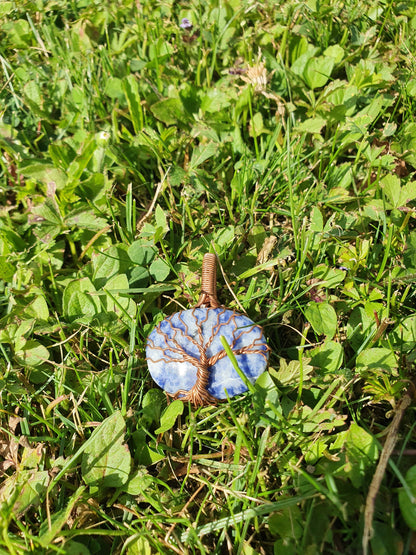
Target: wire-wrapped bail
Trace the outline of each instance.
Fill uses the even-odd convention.
[[[198,301],[195,307],[197,308],[201,307],[216,308],[220,306],[217,296],[216,290],[217,270],[217,258],[215,254],[210,253],[206,253],[203,258],[201,278],[201,293]]]

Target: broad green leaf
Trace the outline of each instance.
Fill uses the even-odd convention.
[[[150,107],[151,111],[155,117],[167,125],[173,125],[178,122],[183,120],[185,115],[184,110],[182,103],[179,98],[168,98],[157,102]]]
[[[273,553],[276,555],[299,555],[299,552],[296,540],[292,539],[284,538],[284,539],[280,538],[274,542],[273,547]]]
[[[66,287],[63,294],[63,311],[64,315],[68,316],[71,320],[85,317],[90,318],[101,311],[101,305],[98,296],[95,296],[96,290],[92,282],[87,276],[83,278],[70,282]]]
[[[150,274],[148,269],[141,266],[135,266],[131,272],[130,277],[129,284],[134,287],[138,287],[143,286],[148,284]]]
[[[217,88],[212,89],[208,89],[205,93],[204,91],[201,100],[201,111],[206,112],[215,113],[225,109],[230,105],[230,93],[221,90]],[[203,131],[213,138],[215,138],[215,134],[214,130],[207,129]]]
[[[228,15],[227,10],[225,6],[219,3],[219,7],[215,7],[209,11],[208,19],[209,23],[217,26],[218,32],[220,34],[222,34],[228,26],[229,23],[227,15]]]
[[[4,328],[2,326],[0,329],[0,343],[11,344],[13,344],[16,336],[17,325],[16,324],[12,324]],[[32,327],[31,325],[30,328]]]
[[[38,449],[39,448],[24,447],[23,452],[21,455],[20,464],[21,469],[37,469],[43,458],[43,454],[42,450]]]
[[[384,370],[390,371],[395,368],[397,368],[398,363],[395,355],[390,348],[370,348],[364,350],[357,356],[356,365],[359,370],[365,369]]]
[[[155,210],[155,217],[156,225],[157,227],[161,227],[165,232],[169,231],[169,227],[167,219],[165,212],[159,204],[157,204]]]
[[[170,268],[168,264],[161,258],[156,258],[152,263],[149,270],[151,275],[156,281],[161,282],[165,280],[168,276],[170,272]]]
[[[208,159],[215,155],[218,150],[218,145],[212,142],[205,144],[201,144],[193,150],[189,166],[189,170],[194,170],[202,164]]]
[[[23,175],[27,178],[33,179],[47,185],[52,182],[56,185],[56,190],[62,190],[65,186],[67,182],[67,177],[64,171],[54,166],[47,162],[37,160],[36,162],[32,161],[27,162],[21,165],[20,170]],[[54,211],[58,212],[56,205],[54,205]],[[46,199],[50,204],[54,202],[48,199]],[[58,215],[58,222],[60,219],[60,215]]]
[[[153,240],[155,244],[159,242],[163,239],[167,232],[167,231],[165,228],[161,227],[156,227],[155,232],[153,238]]]
[[[214,233],[213,239],[218,246],[223,247],[232,244],[235,239],[236,235],[236,231],[234,226],[230,225],[223,228]]]
[[[134,542],[128,544],[127,555],[152,555],[153,551],[151,546],[148,540],[143,536],[137,538]]]
[[[406,318],[399,323],[393,330],[390,335],[390,337],[394,342],[397,347],[401,350],[405,351],[409,351],[415,349],[416,345],[416,315],[411,315]]]
[[[314,47],[307,43],[307,49],[300,55],[296,59],[293,63],[291,67],[292,72],[300,76],[304,74],[308,61],[318,52],[318,48]]]
[[[180,87],[179,93],[180,99],[185,111],[190,115],[199,113],[200,104],[201,104],[199,96],[200,88],[192,85],[189,80],[186,80]]]
[[[22,236],[6,225],[3,219],[2,226],[0,229],[0,254],[4,256],[8,254],[12,254],[16,251],[23,251],[27,246],[26,242]]]
[[[314,465],[319,461],[326,451],[328,446],[324,440],[315,440],[314,442],[310,443],[303,449],[303,453],[304,457],[306,463]],[[344,421],[340,421],[339,425],[342,426],[346,423]],[[318,430],[322,433],[322,427],[318,425]],[[304,429],[305,432],[308,431]]]
[[[328,195],[325,200],[325,203],[330,204],[345,204],[349,201],[350,197],[347,190],[345,188],[341,187],[334,187],[329,191]]]
[[[91,231],[98,231],[102,229],[107,226],[107,220],[103,218],[98,217],[93,211],[81,208],[69,212],[65,217],[65,225],[68,227],[77,227],[83,229],[87,229]]]
[[[2,28],[3,32],[5,32],[8,40],[12,47],[16,49],[20,48],[25,49],[32,42],[33,34],[30,27],[29,22],[25,19],[17,19],[7,23],[3,23]]]
[[[173,54],[173,45],[168,41],[164,40],[163,34],[154,40],[149,43],[148,48],[148,55],[151,62],[148,61],[147,68],[154,68],[163,63]]]
[[[37,366],[43,363],[49,359],[49,353],[48,349],[36,340],[29,340],[24,343],[23,347],[15,353],[16,357],[20,364],[30,366]]]
[[[333,58],[335,62],[335,64],[339,64],[342,60],[344,56],[344,50],[341,46],[337,45],[333,45],[329,47],[324,51],[324,56]]]
[[[416,270],[416,231],[413,231],[407,236],[406,247],[404,254],[404,262],[407,269],[411,269]]]
[[[376,323],[373,315],[369,316],[363,306],[357,306],[352,311],[346,327],[347,333],[347,338],[350,344],[355,351],[358,351],[363,343],[368,340],[369,336],[374,334],[376,327]]]
[[[121,79],[116,77],[110,76],[106,81],[106,85],[104,91],[106,95],[113,99],[119,99],[119,100],[123,99],[125,95],[125,91],[123,89],[123,83]]]
[[[299,507],[297,506],[291,506],[293,507],[288,507],[281,511],[271,514],[268,519],[269,528],[271,533],[282,538],[293,538],[300,539],[304,532],[303,516]]]
[[[74,85],[70,92],[70,97],[72,101],[72,102],[78,109],[82,110],[86,104],[87,102],[87,97],[84,89],[77,85]]]
[[[138,239],[131,244],[128,249],[128,254],[133,263],[146,267],[153,261],[157,253],[157,248],[151,243],[142,239]]]
[[[416,181],[413,181],[408,183],[401,188],[400,199],[400,206],[405,206],[410,203],[410,202],[416,198]]]
[[[126,427],[124,419],[120,411],[116,411],[101,423],[97,429],[93,432],[87,447],[83,454],[81,465],[82,475],[85,483],[90,486],[95,486],[99,488],[120,488],[128,481],[131,467],[131,457],[128,447],[124,442],[124,436],[126,431]]]
[[[72,540],[68,540],[70,541],[65,541],[65,555],[91,555],[91,552],[85,544]]]
[[[250,128],[249,129],[249,133],[251,137],[256,137],[266,131],[264,127],[263,118],[261,112],[256,112],[251,120]]]
[[[306,120],[302,122],[295,127],[294,131],[302,133],[303,132],[314,134],[319,134],[323,128],[327,123],[325,119],[319,117],[315,117]]]
[[[95,304],[91,297],[87,294],[80,291],[75,291],[71,296],[68,302],[66,315],[68,316],[70,320],[77,320],[81,322],[87,323],[91,322],[91,321],[98,312]]]
[[[146,432],[144,429],[140,429],[133,433],[132,438],[134,442],[135,450],[135,454],[134,458],[136,462],[140,465],[149,466],[158,462],[165,458],[164,454],[153,449],[147,444],[148,440]]]
[[[38,84],[35,80],[30,80],[24,85],[23,90],[27,100],[31,101],[35,105],[41,106],[42,101],[42,95],[41,90]]]
[[[348,189],[353,181],[353,173],[351,168],[349,164],[342,164],[331,169],[328,185],[332,188],[343,188]],[[326,224],[326,231],[331,231],[332,220],[330,218]]]
[[[140,467],[130,476],[128,481],[123,487],[123,491],[131,495],[137,496],[142,494],[154,481],[154,477],[148,473],[145,467]]]
[[[406,91],[408,95],[414,98],[416,98],[416,79],[413,78],[408,81],[406,87]]]
[[[374,520],[372,528],[374,529],[371,538],[371,551],[372,555],[403,555],[403,540],[401,534],[388,523],[381,522]]]
[[[164,393],[160,389],[152,388],[144,395],[142,403],[142,409],[143,413],[141,419],[143,425],[147,427],[154,423],[160,423],[160,415],[166,401],[166,397]]]
[[[131,266],[130,259],[125,248],[119,245],[114,245],[105,250],[105,251],[98,254],[94,254],[92,258],[93,268],[93,277],[92,279],[96,288],[101,289],[112,276],[125,273]]]
[[[2,341],[13,343],[14,339],[16,342],[16,349],[17,349],[24,345],[25,340],[24,336],[31,332],[33,329],[34,323],[34,319],[25,319],[17,326],[16,324],[12,324],[8,326],[0,332],[1,333]],[[23,342],[19,344],[21,346],[17,347],[20,338]],[[12,340],[6,341],[8,336]]]
[[[385,221],[386,207],[386,202],[382,199],[378,199],[368,198],[364,203],[362,207],[363,214],[364,216],[373,220],[384,222]]]
[[[401,193],[400,179],[395,175],[388,174],[381,181],[382,186],[385,194],[393,207],[400,207],[400,191]]]
[[[178,416],[182,414],[184,409],[184,403],[179,400],[175,400],[166,407],[161,416],[160,421],[160,427],[154,431],[157,435],[165,432],[171,429],[174,425]]]
[[[11,263],[7,261],[8,256],[0,256],[0,280],[7,282],[11,281],[16,270],[14,265]]]
[[[7,503],[13,503],[13,511],[17,514],[22,514],[32,506],[37,507],[44,499],[49,481],[49,472],[45,470],[44,471],[28,470],[22,470],[16,472],[4,480],[0,493],[0,500]]]
[[[0,17],[3,17],[8,14],[12,12],[14,8],[14,4],[13,2],[4,0],[0,5]]]
[[[356,423],[352,423],[346,437],[346,441],[345,445],[346,451],[346,458],[347,462],[343,470],[349,477],[356,488],[361,488],[365,475],[367,471],[372,469],[378,458],[378,449],[376,440],[367,432]]]
[[[328,288],[334,288],[336,287],[345,280],[346,274],[345,270],[330,267],[325,264],[320,264],[322,265],[315,266],[313,270],[313,274],[314,278],[317,278],[322,281],[322,286]]]
[[[128,301],[128,297],[120,297],[120,293],[126,293],[129,289],[127,276],[124,274],[118,274],[113,276],[106,282],[104,290],[109,293],[112,297],[116,297],[118,302],[123,306],[127,306]],[[112,299],[107,299],[107,302],[113,303]],[[111,309],[114,310],[114,307]]]
[[[416,531],[416,505],[415,501],[410,499],[408,494],[404,488],[400,488],[399,493],[399,503],[401,512],[403,517],[409,528]],[[408,487],[414,498],[416,499],[416,465],[410,467],[406,474],[405,480]]]
[[[335,335],[337,327],[337,316],[335,310],[330,304],[323,302],[310,302],[305,311],[305,315],[316,333],[320,335],[322,334],[326,335],[329,340]]]
[[[301,374],[301,372],[304,380],[305,380],[309,374],[313,372],[313,366],[310,365],[310,358],[302,358],[302,368],[299,360],[292,360],[287,363],[285,359],[281,358],[280,361],[280,367],[278,371],[270,368],[269,372],[273,379],[280,385],[286,386],[289,385],[295,386],[299,383]]]
[[[266,392],[269,391],[276,391],[276,385],[274,381],[273,381],[269,372],[263,372],[258,378],[255,383],[257,387]]]
[[[45,298],[42,294],[39,294],[25,307],[24,312],[25,317],[30,318],[34,318],[38,320],[47,320],[49,316],[49,311],[47,302]]]
[[[385,109],[385,103],[383,97],[376,96],[368,105],[359,112],[352,118],[352,122],[365,133],[365,132],[373,121],[376,120]]]
[[[112,181],[103,174],[101,173],[97,173],[98,169],[81,181],[75,189],[75,193],[82,198],[87,198],[92,203],[101,204],[110,192]],[[93,166],[100,164],[100,152],[108,150],[103,147],[98,147],[93,156]],[[110,245],[110,237],[107,235],[102,235],[99,240],[106,244]],[[97,138],[97,142],[101,142],[101,140]],[[97,243],[93,243],[95,248]]]
[[[82,175],[93,155],[97,147],[97,143],[94,137],[92,138],[88,138],[82,145],[76,157],[70,164],[67,171],[68,173],[68,177],[72,183],[78,183]]]
[[[333,409],[326,410],[322,409],[318,412],[306,405],[304,405],[293,411],[293,417],[298,417],[303,432],[306,433],[321,432],[325,430],[330,431],[337,427],[345,426],[346,415],[337,414]]]
[[[108,312],[114,312],[124,322],[129,321],[129,319],[134,319],[136,308],[135,302],[127,296],[119,294],[122,292],[128,291],[129,287],[128,279],[125,274],[121,274],[114,276],[109,280],[108,280],[104,289],[106,292],[106,308]]]
[[[412,122],[408,122],[401,126],[400,139],[392,143],[391,147],[397,152],[402,153],[404,159],[413,165],[416,165],[416,123]]]
[[[397,124],[393,122],[388,122],[384,125],[383,132],[383,137],[392,137],[396,132],[397,128]]]
[[[335,373],[342,365],[344,354],[342,345],[340,343],[333,341],[325,341],[322,345],[308,352],[310,357],[311,357],[310,364],[317,368],[318,373]]]
[[[290,59],[292,67],[294,63],[300,56],[305,54],[311,46],[307,40],[304,36],[293,35],[290,41]]]
[[[280,399],[280,393],[271,375],[267,372],[263,372],[255,382],[255,392],[253,396],[254,405],[257,421],[257,426],[262,426],[266,427],[270,425],[270,423],[281,419],[283,410],[282,409]]]
[[[54,199],[47,198],[43,204],[35,206],[32,210],[33,220],[32,218],[32,223],[37,224],[48,224],[56,227],[58,233],[62,222],[62,220],[58,205]]]
[[[255,224],[250,230],[247,239],[250,245],[256,247],[256,252],[259,253],[264,245],[267,237],[267,234],[262,224]]]
[[[27,342],[26,338],[24,336],[28,329],[32,330],[33,324],[33,320],[26,320],[20,325],[18,329],[14,334],[15,342],[14,340],[15,352],[17,353],[22,350]],[[15,327],[11,325],[12,329]],[[13,343],[13,341],[10,342]]]
[[[137,134],[143,129],[144,122],[143,115],[143,110],[141,104],[141,100],[139,91],[138,82],[136,76],[131,74],[126,77],[123,81],[124,92],[127,102],[132,123],[133,123],[134,132]],[[114,93],[114,86],[111,91]]]
[[[309,59],[306,64],[302,75],[308,86],[312,89],[323,87],[327,82],[331,75],[335,63],[334,58],[326,56],[320,56],[318,57],[314,57]]]
[[[313,232],[318,233],[323,231],[323,218],[321,210],[317,206],[313,206],[311,210],[310,221],[310,230]],[[317,236],[320,237],[320,235]]]

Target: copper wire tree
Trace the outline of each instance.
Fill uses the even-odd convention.
[[[220,341],[221,336],[225,336],[235,356],[246,355],[241,359],[244,363],[246,370],[250,375],[251,370],[249,362],[256,363],[255,376],[260,359],[261,372],[267,366],[268,350],[261,328],[253,323],[247,317],[221,306],[217,298],[216,289],[216,255],[207,253],[203,258],[201,293],[196,306],[192,309],[173,314],[161,322],[149,336],[147,346],[147,358],[150,370],[157,368],[160,375],[153,378],[162,386],[170,377],[165,373],[176,372],[182,375],[189,370],[194,376],[196,368],[196,380],[191,388],[167,391],[171,397],[200,406],[218,403],[218,398],[210,388],[210,380],[220,361],[228,357]]]

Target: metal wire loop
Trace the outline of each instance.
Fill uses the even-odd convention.
[[[203,306],[206,307],[216,308],[220,306],[217,296],[216,289],[216,280],[217,258],[215,254],[210,253],[206,253],[203,258],[201,278],[201,293],[196,306],[198,308]]]

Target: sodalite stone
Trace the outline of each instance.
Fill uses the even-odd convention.
[[[221,308],[196,308],[175,313],[161,322],[149,335],[146,350],[146,355],[150,373],[156,383],[168,393],[174,394],[180,390],[188,391],[195,385],[197,378],[197,365],[203,352],[210,358],[224,353],[221,337],[223,335],[236,356],[239,367],[252,384],[267,367],[268,349],[261,327],[256,325],[246,316]],[[208,392],[219,400],[245,392],[247,388],[234,368],[228,356],[223,356],[209,366],[209,379],[207,387]]]

